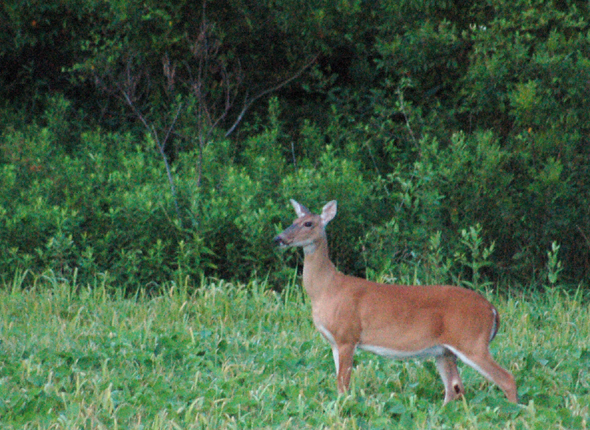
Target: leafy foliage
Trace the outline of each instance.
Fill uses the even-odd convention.
[[[590,333],[590,315],[581,290],[571,295],[550,288],[545,295],[530,296],[515,292],[508,297],[492,297],[502,316],[502,328],[492,344],[496,358],[514,373],[518,384],[520,405],[509,404],[500,390],[467,367],[460,365],[467,395],[465,401],[456,401],[442,407],[443,387],[432,361],[392,361],[367,353],[357,353],[350,394],[337,395],[331,350],[314,329],[302,291],[293,283],[281,294],[273,293],[267,284],[254,280],[247,285],[218,282],[200,284],[198,290],[190,293],[185,284],[168,283],[161,295],[152,296],[141,293],[127,299],[109,292],[115,288],[104,278],[96,278],[94,288],[84,287],[71,281],[23,274],[7,283],[0,293],[0,324],[3,339],[0,355],[3,377],[0,387],[0,414],[3,428],[119,428],[124,429],[273,427],[354,428],[365,426],[380,428],[527,428],[542,427],[579,429],[588,428],[590,396],[588,337]]]
[[[171,275],[199,280],[203,275],[246,280],[253,272],[274,277],[279,285],[289,278],[296,263],[294,253],[281,256],[269,247],[270,238],[292,218],[287,202],[292,196],[314,208],[333,198],[340,200],[340,214],[329,230],[334,259],[343,271],[372,276],[383,274],[414,280],[478,283],[510,277],[539,281],[559,273],[562,282],[585,283],[590,272],[589,111],[586,106],[590,71],[588,35],[590,12],[585,2],[462,2],[377,1],[369,8],[361,1],[342,2],[286,0],[248,4],[232,0],[194,4],[183,0],[161,3],[129,1],[106,4],[92,0],[59,3],[5,2],[0,7],[0,60],[6,65],[0,73],[1,174],[0,219],[6,227],[0,233],[0,266],[7,279],[17,270],[47,271],[89,279],[106,272],[127,289],[160,284]],[[461,240],[474,229],[489,255],[470,260]],[[559,245],[559,267],[551,250]],[[438,266],[450,269],[437,280]]]

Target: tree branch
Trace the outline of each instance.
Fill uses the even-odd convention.
[[[316,54],[316,55],[294,74],[290,77],[280,82],[275,85],[260,92],[250,99],[248,101],[248,94],[245,98],[243,107],[235,122],[226,133],[224,137],[228,137],[237,127],[242,120],[246,112],[254,102],[265,95],[278,90],[285,86],[303,74],[304,71],[308,68],[316,61],[320,54]]]
[[[172,130],[179,116],[182,107],[182,103],[180,103],[176,111],[176,113],[169,127],[163,140],[161,142],[156,129],[152,126],[150,126],[147,120],[141,112],[136,106],[127,91],[120,89],[127,103],[133,111],[136,116],[142,123],[154,140],[158,149],[158,151],[164,161],[167,177],[173,198],[176,214],[179,221],[182,227],[182,220],[178,202],[177,195],[171,168],[165,153],[165,147]]]

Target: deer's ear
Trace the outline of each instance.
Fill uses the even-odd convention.
[[[337,200],[333,200],[329,202],[323,207],[321,216],[322,224],[325,226],[334,218],[337,212]]]
[[[312,213],[307,208],[299,203],[293,199],[290,200],[290,201],[296,212],[299,218],[300,218],[306,215],[310,215]]]

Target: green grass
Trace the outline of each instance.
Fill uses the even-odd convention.
[[[91,288],[76,286],[70,281],[32,277],[15,280],[0,291],[0,427],[4,429],[62,429],[325,428],[344,429],[367,428],[465,429],[478,428],[534,429],[587,428],[590,424],[590,318],[588,304],[580,295],[551,291],[545,294],[528,295],[513,293],[508,298],[490,297],[502,314],[501,331],[491,346],[498,361],[515,374],[522,404],[516,406],[506,402],[501,391],[466,366],[460,365],[467,397],[443,407],[443,387],[432,361],[393,362],[365,352],[357,353],[351,392],[347,395],[337,395],[331,350],[312,326],[308,302],[298,287],[291,286],[282,296],[273,292],[262,282],[253,281],[247,286],[212,281],[193,293],[173,286],[157,297],[123,298],[99,282]]]

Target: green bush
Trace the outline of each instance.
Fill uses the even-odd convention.
[[[271,102],[268,124],[242,143],[238,158],[234,142],[226,139],[212,140],[200,157],[198,151],[181,153],[172,170],[178,193],[174,198],[166,177],[165,166],[148,136],[143,137],[100,131],[86,132],[78,136],[77,153],[69,154],[60,143],[60,114],[54,114],[49,126],[31,125],[21,130],[6,129],[2,137],[2,193],[0,212],[2,224],[0,265],[5,278],[27,270],[39,273],[49,271],[63,278],[75,274],[81,282],[103,274],[130,292],[141,286],[157,288],[173,279],[179,285],[209,276],[246,279],[254,273],[269,278],[279,288],[287,283],[301,259],[298,252],[277,252],[271,239],[295,218],[287,199],[294,198],[317,212],[327,200],[339,200],[339,215],[329,227],[332,260],[344,271],[373,277],[386,273],[403,282],[466,282],[480,286],[488,277],[527,274],[533,266],[539,279],[556,272],[545,263],[552,242],[560,244],[561,276],[568,276],[569,251],[579,245],[565,238],[555,239],[576,213],[579,218],[576,227],[583,231],[585,208],[575,212],[563,210],[586,198],[573,194],[572,173],[566,173],[560,159],[549,158],[546,164],[537,168],[524,151],[516,154],[502,147],[495,133],[454,134],[448,146],[440,144],[437,138],[426,136],[415,144],[412,164],[408,164],[408,154],[388,152],[390,172],[382,160],[378,166],[366,158],[368,147],[356,140],[366,129],[345,129],[337,118],[325,132],[309,121],[302,126],[303,152],[294,150],[282,128],[277,101]],[[175,210],[175,200],[179,204],[181,218]],[[372,132],[374,143],[381,135]]]
[[[269,242],[294,217],[287,199],[294,198],[316,211],[329,199],[339,200],[339,214],[329,230],[333,259],[343,271],[375,277],[386,274],[408,282],[468,282],[477,286],[502,276],[556,282],[586,282],[590,271],[590,175],[588,85],[590,81],[589,6],[578,2],[495,1],[470,3],[377,1],[370,9],[361,2],[262,2],[255,7],[231,1],[190,5],[182,1],[163,4],[130,1],[112,6],[91,0],[56,4],[6,2],[1,5],[0,60],[5,67],[0,72],[0,223],[0,268],[4,277],[27,270],[88,279],[107,273],[124,288],[200,279],[203,275],[245,279],[255,272],[281,286],[299,263],[299,252],[278,253]]]

